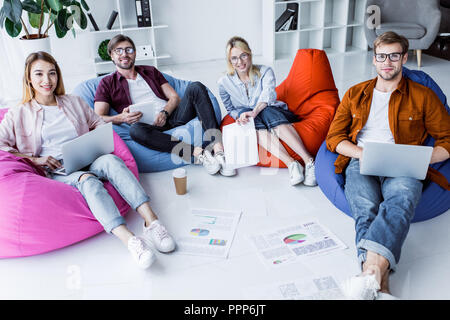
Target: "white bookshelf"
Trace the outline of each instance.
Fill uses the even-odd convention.
[[[264,0],[262,9],[263,17],[263,58],[267,61],[272,61],[293,58],[298,49],[311,48],[326,50],[327,54],[367,51],[368,47],[364,32],[364,16],[366,4],[366,0],[299,0],[293,1],[271,0]],[[298,3],[298,17],[296,30],[281,31],[275,32],[275,22],[286,9],[289,3]]]
[[[153,12],[152,0],[150,0],[151,23],[152,27],[138,27],[137,22],[135,4],[135,0],[87,0],[90,7],[90,13],[93,15],[100,30],[96,32],[88,18],[88,28],[91,39],[91,47],[93,51],[93,63],[97,74],[107,73],[115,70],[114,64],[110,61],[103,61],[98,54],[98,47],[102,41],[113,38],[116,34],[123,34],[129,36],[135,43],[136,47],[144,45],[150,45],[153,50],[153,56],[143,57],[137,57],[135,62],[158,67],[159,60],[170,58],[170,54],[165,52],[160,52],[157,39],[163,37],[169,25],[159,23],[157,13]],[[109,17],[113,10],[117,11],[118,15],[111,29],[106,28]]]

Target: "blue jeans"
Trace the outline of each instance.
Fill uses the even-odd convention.
[[[356,245],[358,252],[358,258],[361,263],[366,260],[367,251],[371,251],[381,255],[389,261],[391,270],[395,271],[396,266],[399,261],[402,246],[409,230],[410,224],[415,212],[416,207],[421,197],[422,191],[422,182],[414,178],[402,177],[396,178],[360,175],[359,159],[352,159],[346,170],[345,194],[350,206],[355,223],[356,237]]]
[[[104,228],[106,232],[110,233],[115,228],[123,224],[126,224],[125,219],[121,215],[112,198],[104,187],[101,180],[108,180],[131,207],[136,210],[141,205],[150,200],[148,196],[134,175],[126,166],[122,159],[112,154],[108,154],[99,157],[90,165],[88,171],[77,171],[66,176],[54,174],[50,176],[53,179],[75,187],[80,191],[87,203],[92,213]],[[82,181],[79,181],[80,177],[85,173],[90,173],[96,176],[89,176]]]

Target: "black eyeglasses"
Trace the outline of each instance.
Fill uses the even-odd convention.
[[[231,63],[233,64],[237,64],[239,60],[245,61],[248,60],[249,56],[250,55],[246,53],[242,53],[239,57],[237,56],[232,56],[230,59]]]
[[[388,53],[390,54],[382,53],[378,53],[374,54],[375,58],[377,62],[384,62],[389,56],[390,61],[395,62],[399,61],[404,54],[405,53],[395,52],[393,53]]]
[[[129,54],[133,54],[135,52],[134,48],[130,47],[125,47],[127,48],[117,48],[113,50],[116,54],[121,55],[125,52],[125,53]]]

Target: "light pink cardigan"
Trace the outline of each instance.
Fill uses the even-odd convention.
[[[31,156],[40,156],[42,141],[41,134],[43,119],[43,108],[33,99],[32,101],[9,109],[0,125],[0,150],[11,152],[17,152]],[[105,123],[102,118],[93,111],[81,97],[69,95],[56,96],[57,106],[63,110],[68,119],[72,122],[79,136],[100,125]]]

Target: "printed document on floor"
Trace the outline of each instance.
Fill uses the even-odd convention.
[[[316,220],[309,220],[289,226],[282,227],[275,230],[266,231],[259,234],[249,236],[250,241],[256,249],[261,260],[265,265],[272,268],[277,267],[294,262],[298,259],[304,259],[310,257],[324,254],[347,248],[347,246],[325,227]]]
[[[230,124],[223,127],[222,134],[225,156],[227,165],[233,168],[238,168],[255,165],[259,162],[259,156],[256,132],[253,118],[248,118],[249,122],[244,125],[240,125],[236,123]]]
[[[337,283],[337,282],[333,276],[328,275],[326,276],[318,276],[301,278],[291,281],[287,281],[261,285],[245,288],[243,292],[247,299],[262,300],[341,300],[345,298]]]
[[[192,209],[189,217],[189,221],[180,236],[176,237],[177,247],[177,252],[183,254],[205,256],[220,258],[227,258],[237,227],[241,215],[241,211],[231,211],[208,209]]]

